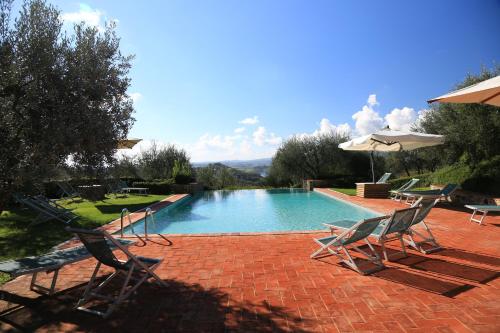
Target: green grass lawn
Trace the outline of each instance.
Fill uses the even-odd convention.
[[[355,196],[356,194],[356,189],[354,188],[333,188],[331,189],[341,193],[352,196]]]
[[[32,227],[28,227],[29,223],[37,216],[32,210],[20,207],[16,207],[11,210],[0,213],[0,260],[4,260],[42,254],[48,251],[54,246],[72,237],[73,236],[64,230],[65,225],[58,221],[48,221]],[[124,198],[107,197],[105,200],[92,202],[84,200],[73,203],[66,202],[62,204],[73,211],[79,217],[76,221],[72,222],[72,226],[88,228],[94,228],[114,220],[120,217],[121,210],[126,207],[131,212],[135,211],[162,200],[167,195],[129,195]],[[7,277],[4,275],[0,275],[0,285]]]

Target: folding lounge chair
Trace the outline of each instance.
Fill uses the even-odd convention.
[[[61,199],[70,199],[74,202],[74,198],[80,197],[80,193],[79,193],[67,182],[58,182],[57,184],[60,189],[61,195]]]
[[[378,227],[380,223],[388,218],[388,216],[384,216],[363,220],[358,222],[354,221],[342,221],[352,225],[348,229],[336,235],[334,235],[313,240],[320,245],[320,248],[311,255],[311,258],[315,258],[325,251],[338,257],[349,267],[359,273],[365,275],[384,268],[384,266],[379,256],[369,241],[367,237]],[[350,247],[368,259],[368,260],[376,266],[371,269],[363,270],[358,266],[349,252]],[[364,239],[371,253],[367,253],[354,244],[356,242]],[[341,251],[343,251],[346,257],[342,256]]]
[[[387,181],[390,177],[392,173],[384,173],[384,175],[382,175],[380,179],[376,182],[377,184],[386,183]]]
[[[385,260],[389,261],[389,256],[385,247],[385,243],[399,238],[402,248],[402,252],[404,256],[407,256],[404,243],[403,236],[409,229],[419,209],[418,207],[408,208],[399,210],[395,210],[392,215],[384,217],[384,221],[380,222],[380,227],[373,230],[369,236],[374,237],[381,246],[384,257]],[[332,230],[339,227],[338,225],[330,224],[323,224]]]
[[[7,273],[13,278],[19,277],[19,276],[32,274],[32,277],[30,285],[30,290],[40,293],[50,295],[54,294],[59,271],[62,267],[91,257],[91,255],[84,246],[78,246],[76,247],[55,251],[39,256],[33,256],[19,259],[0,262],[0,272]],[[37,278],[38,274],[43,272],[47,273],[45,274],[53,273],[51,282],[49,287],[37,284]],[[135,241],[119,239],[121,245],[126,246],[131,245]],[[114,249],[116,245],[110,244]]]
[[[144,282],[150,278],[154,279],[162,286],[168,286],[154,271],[161,263],[163,259],[141,257],[134,255],[123,246],[107,232],[103,231],[68,228],[65,229],[76,234],[90,253],[98,260],[97,264],[90,280],[81,299],[80,299],[75,307],[81,310],[99,315],[106,318],[125,300]],[[98,292],[118,275],[124,275],[125,279],[118,296],[114,297],[100,293]],[[112,301],[105,312],[94,310],[83,306],[93,298],[97,298]],[[94,287],[94,282],[98,272],[102,264],[114,268],[115,272],[108,277],[102,282]],[[127,256],[127,261],[122,261],[117,259],[106,241],[108,240]]]
[[[382,249],[384,255],[384,259],[388,261],[390,260],[384,243],[394,240],[399,239],[401,244],[402,252],[405,258],[407,255],[403,238],[403,235],[407,232],[411,225],[419,209],[418,207],[412,207],[408,208],[399,210],[395,210],[383,227],[383,228],[378,234],[378,232],[371,235],[376,238]]]
[[[38,213],[37,217],[28,226],[32,226],[40,224],[49,220],[54,219],[58,220],[64,223],[68,223],[78,217],[71,213],[71,215],[66,211],[60,211],[54,208],[47,204],[42,203],[38,200],[28,196],[23,195],[18,193],[13,195],[15,200],[21,204],[34,210]]]
[[[59,204],[54,200],[51,200],[46,197],[42,195],[39,195],[31,197],[31,199],[35,200],[38,204],[45,207],[49,210],[51,210],[54,214],[59,215],[66,219],[68,223],[75,219],[79,217],[70,211],[72,210],[70,210],[65,208]]]
[[[405,243],[416,250],[426,254],[440,250],[442,248],[435,238],[430,229],[425,222],[425,219],[436,204],[441,199],[427,200],[421,198],[411,207],[418,207],[420,208],[411,225],[405,233],[406,237],[404,239]],[[423,247],[424,243],[430,245],[430,247]],[[420,227],[418,232],[416,229],[420,226],[423,226],[423,231]],[[418,241],[414,240],[417,236],[420,240]]]
[[[419,179],[417,179],[413,178],[401,186],[400,188],[393,190],[390,191],[390,195],[392,200],[401,201],[403,192],[408,191],[416,185],[419,181]]]
[[[465,207],[473,210],[473,212],[470,218],[470,221],[473,222],[479,223],[481,225],[483,221],[486,216],[490,211],[499,212],[500,210],[500,206],[494,205],[465,205]],[[475,215],[479,212],[483,213],[482,214],[482,215],[479,219],[475,218]]]
[[[115,181],[113,182],[108,182],[106,183],[107,193],[115,195],[115,197],[118,197],[118,195],[126,196],[126,192],[123,189],[119,184],[119,183]]]
[[[406,197],[406,204],[412,205],[419,197],[424,198],[429,200],[434,199],[448,199],[454,191],[458,189],[458,184],[448,184],[440,190],[416,191],[403,191],[402,196]]]
[[[120,180],[120,185],[119,185],[124,192],[128,193],[133,192],[137,192],[140,194],[147,194],[149,188],[133,187],[129,187],[126,182]]]

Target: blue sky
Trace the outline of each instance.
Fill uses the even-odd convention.
[[[55,1],[67,23],[84,20],[89,24],[101,26],[107,21],[116,19],[124,53],[136,54],[131,73],[132,83],[130,94],[135,97],[136,122],[129,136],[144,138],[144,143],[135,150],[143,149],[153,140],[163,143],[175,143],[189,151],[193,161],[258,158],[271,156],[282,141],[294,134],[313,135],[330,131],[348,132],[354,136],[388,125],[396,129],[407,129],[428,107],[426,100],[448,91],[468,73],[477,73],[482,65],[491,66],[500,60],[500,1],[268,1],[183,1]]]

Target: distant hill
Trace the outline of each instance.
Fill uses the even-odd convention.
[[[264,159],[244,160],[231,160],[212,162],[201,162],[191,163],[195,167],[203,167],[209,164],[213,164],[218,163],[234,168],[241,169],[246,169],[260,167],[270,167],[272,158],[262,158]]]
[[[260,176],[260,177],[264,177],[268,175],[272,159],[270,158],[262,158],[264,159],[244,160],[229,160],[217,162],[202,162],[192,163],[193,167],[197,168],[201,167],[205,167],[210,164],[221,164],[228,167],[241,171],[247,174],[256,174]]]

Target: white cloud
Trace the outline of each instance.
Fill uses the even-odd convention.
[[[277,136],[273,133],[271,133],[267,134],[265,127],[261,126],[259,126],[252,134],[253,138],[253,142],[258,146],[271,145],[278,145],[282,142],[282,138]]]
[[[259,122],[258,117],[259,116],[255,116],[253,117],[249,117],[244,119],[238,122],[241,124],[248,125],[254,125],[258,123]]]
[[[373,105],[364,105],[362,110],[355,113],[352,117],[355,121],[355,128],[358,135],[365,135],[373,132],[379,130],[384,127],[384,120],[380,116],[378,112],[374,111]]]
[[[234,131],[234,133],[235,133],[239,134],[244,132],[246,130],[245,127],[239,127],[238,129],[237,127]]]
[[[330,120],[326,118],[324,118],[320,121],[319,128],[312,133],[304,133],[297,135],[300,137],[309,137],[334,134],[344,135],[348,135],[351,133],[351,129],[350,125],[346,123],[338,125],[332,124]]]
[[[130,93],[129,95],[131,99],[132,99],[134,103],[137,103],[141,98],[142,100],[142,94],[138,92],[133,92],[135,93]]]
[[[367,104],[372,107],[375,106],[379,105],[379,102],[377,101],[376,94],[370,94],[367,101]]]
[[[97,9],[93,9],[88,5],[81,3],[79,5],[79,11],[75,12],[70,12],[64,13],[60,16],[65,22],[78,24],[84,21],[87,25],[95,27],[100,27],[101,19],[104,13]]]
[[[418,110],[418,115],[416,120],[415,123],[418,126],[420,126],[420,124],[428,115],[431,111],[430,109],[423,109],[419,111]]]
[[[404,107],[400,109],[399,108],[395,108],[388,114],[385,117],[386,122],[390,129],[394,130],[409,131],[411,130],[411,126],[416,122],[417,116],[414,108]]]

